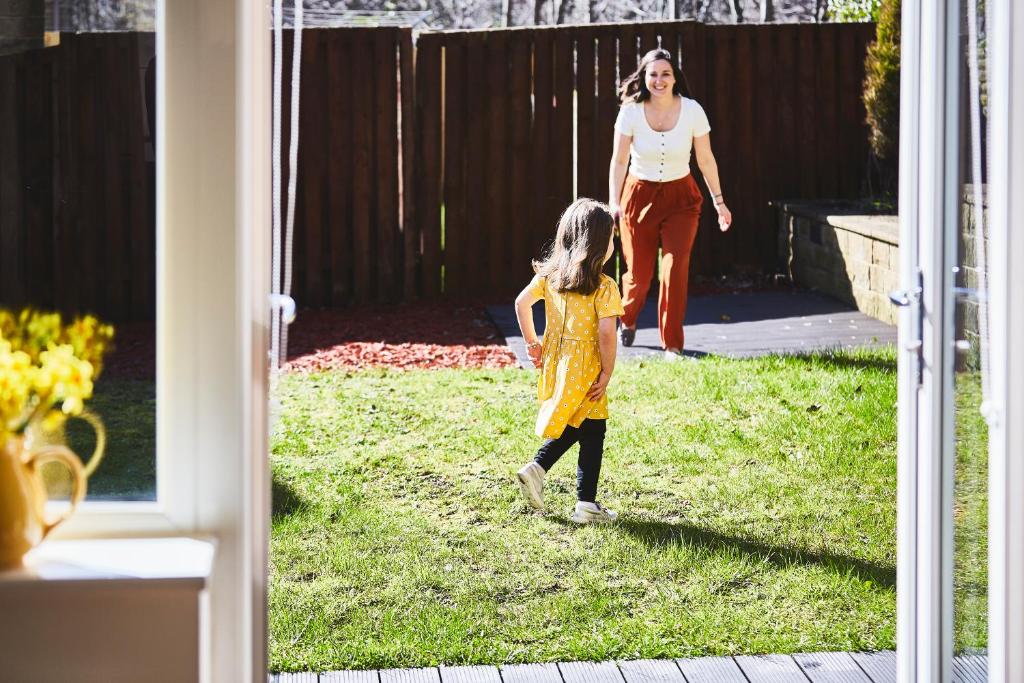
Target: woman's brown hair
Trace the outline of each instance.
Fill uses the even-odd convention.
[[[619,89],[620,101],[624,103],[629,101],[636,102],[642,102],[650,99],[651,94],[645,83],[645,70],[653,61],[664,60],[670,63],[675,79],[673,87],[673,95],[691,97],[687,81],[684,73],[668,51],[663,48],[657,48],[646,53],[642,58],[637,69],[624,80]]]
[[[571,204],[561,216],[554,241],[543,259],[533,261],[533,268],[536,273],[547,278],[548,285],[556,291],[590,294],[598,289],[615,219],[607,206],[593,199],[581,198]]]

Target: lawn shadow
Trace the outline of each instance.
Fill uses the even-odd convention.
[[[809,365],[815,365],[835,369],[845,369],[850,368],[854,369],[881,370],[895,374],[897,370],[897,361],[895,357],[885,358],[876,356],[868,357],[858,357],[847,353],[837,352],[819,352],[817,353],[809,353],[793,354],[789,357]]]
[[[896,572],[894,568],[839,554],[810,551],[773,545],[761,542],[728,535],[686,524],[634,518],[622,516],[611,529],[628,534],[654,548],[660,548],[686,543],[711,549],[734,548],[755,559],[765,561],[781,568],[797,563],[804,564],[816,564],[833,570],[841,574],[849,573],[864,581],[871,581],[877,585],[892,589],[896,587]]]
[[[277,520],[281,518],[290,516],[305,506],[305,502],[295,491],[289,482],[285,481],[275,472],[272,476],[272,520]]]

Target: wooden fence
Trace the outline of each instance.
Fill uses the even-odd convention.
[[[618,79],[634,69],[640,54],[660,44],[679,55],[691,90],[708,114],[724,192],[734,213],[734,229],[721,235],[708,202],[691,262],[692,276],[775,266],[775,217],[767,203],[773,199],[858,197],[868,155],[861,93],[864,55],[874,27],[866,24],[709,26],[686,22],[421,33],[415,43],[408,28],[311,29],[303,33],[299,176],[293,261],[295,299],[310,308],[441,296],[504,297],[529,278],[529,261],[552,235],[559,212],[577,195],[606,199]],[[149,44],[137,34],[62,36],[61,46],[0,59],[0,304],[36,303],[69,310],[93,310],[116,320],[153,318],[153,190],[144,80],[138,72]],[[287,150],[289,94],[285,77],[284,146]],[[286,31],[284,74],[290,74],[291,34]]]
[[[155,312],[155,211],[150,116],[146,106],[146,68],[152,49],[152,34],[83,34],[62,36],[61,46],[0,57],[0,305],[17,306],[28,304],[57,308],[68,312],[95,311],[113,320],[153,319]]]
[[[506,292],[523,285],[529,275],[529,261],[552,236],[559,212],[577,195],[606,199],[619,80],[635,69],[639,56],[658,45],[668,48],[681,62],[693,97],[703,104],[712,125],[712,141],[724,192],[734,216],[734,229],[720,233],[708,196],[691,264],[691,275],[715,275],[743,267],[769,269],[776,266],[775,221],[767,202],[776,198],[858,197],[868,155],[861,88],[867,43],[874,38],[872,24],[708,26],[691,22],[675,22],[433,33],[419,36],[416,64],[419,148],[416,173],[422,180],[417,199],[423,243],[422,289],[426,292]],[[445,249],[435,246],[443,232]]]

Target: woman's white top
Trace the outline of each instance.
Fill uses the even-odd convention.
[[[700,104],[689,98],[681,97],[682,103],[676,125],[671,130],[660,132],[652,129],[645,116],[643,103],[627,102],[621,106],[614,128],[618,133],[631,137],[629,173],[642,180],[665,182],[679,179],[690,173],[689,163],[693,138],[707,134],[711,130],[707,116]]]

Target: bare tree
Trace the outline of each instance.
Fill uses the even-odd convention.
[[[534,25],[539,25],[543,23],[543,12],[544,0],[534,0]]]
[[[772,0],[760,0],[760,22],[765,23],[774,21],[774,8]]]
[[[742,0],[728,0],[729,8],[731,18],[734,23],[743,23],[743,15]]]
[[[556,23],[560,25],[565,23],[567,16],[572,12],[574,5],[574,0],[561,0],[558,7]]]
[[[502,0],[503,4],[503,26],[508,27],[514,25],[513,16],[513,0]]]

